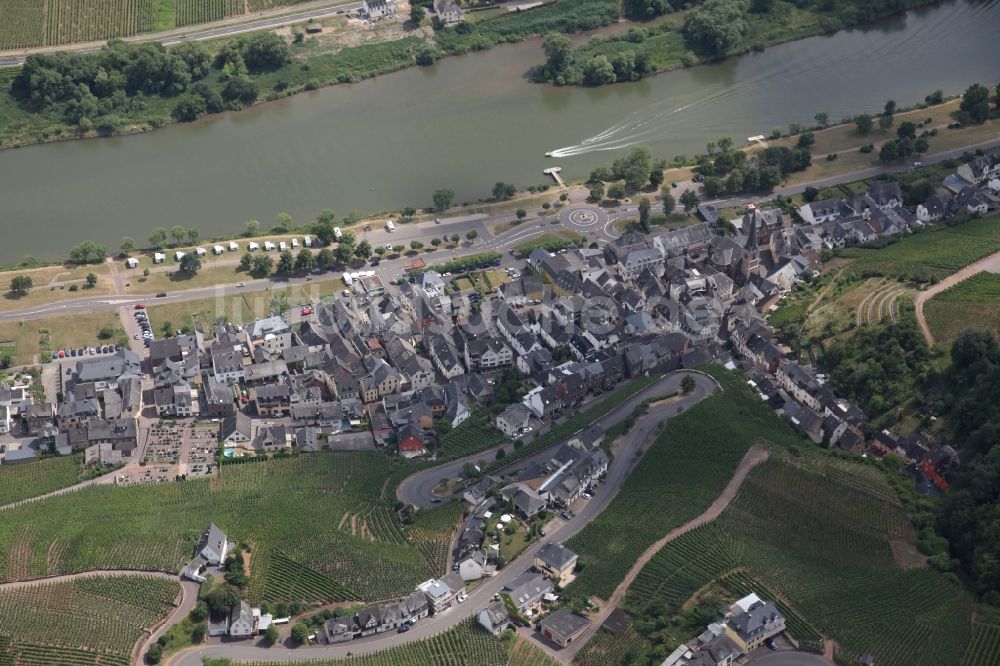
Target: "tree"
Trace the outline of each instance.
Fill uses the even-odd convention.
[[[187,231],[182,225],[177,225],[172,228],[170,232],[172,237],[174,240],[173,246],[177,246],[183,242],[187,235]]]
[[[598,202],[603,200],[605,192],[605,185],[601,182],[596,182],[592,187],[589,194],[589,199],[594,202]]]
[[[335,265],[335,260],[334,253],[328,248],[323,248],[318,254],[316,258],[316,266],[321,269],[326,270]]]
[[[196,228],[192,227],[187,229],[187,236],[188,242],[192,244],[196,243],[200,236],[200,230]]]
[[[724,136],[719,139],[716,143],[717,147],[723,153],[727,153],[732,149],[733,143],[733,139],[728,136]]]
[[[410,19],[411,24],[415,26],[419,25],[425,16],[425,9],[420,6],[415,4],[411,4]]]
[[[277,69],[286,64],[291,58],[290,48],[282,37],[272,32],[263,31],[252,33],[249,37],[241,38],[240,43],[243,58],[248,69],[253,72],[259,72]]]
[[[527,215],[526,211],[522,208],[518,208],[515,213],[516,217],[519,219],[523,219]]]
[[[817,188],[811,186],[807,186],[803,193],[804,200],[807,202],[811,202],[815,201],[818,196],[819,192]]]
[[[419,250],[423,248],[424,246],[422,242],[418,240],[413,240],[411,241],[410,242],[410,248],[414,250]]]
[[[128,236],[124,236],[121,242],[120,249],[122,256],[126,256],[135,250],[136,245],[136,241],[132,237]]]
[[[704,178],[703,187],[703,192],[706,197],[711,198],[717,197],[721,192],[723,188],[722,182],[715,176]]]
[[[600,54],[592,57],[583,64],[583,79],[586,84],[596,86],[612,83],[616,82],[616,77],[613,65],[604,54]]]
[[[685,375],[681,382],[680,386],[682,393],[686,394],[690,394],[696,387],[696,383],[694,379],[689,375]]]
[[[273,645],[277,643],[279,639],[279,633],[276,625],[272,623],[265,632],[265,638],[269,644]],[[416,8],[422,9],[417,6],[413,6]]]
[[[441,211],[445,210],[452,205],[455,195],[454,190],[447,188],[442,188],[434,191],[432,198],[436,210]]]
[[[189,614],[189,618],[194,622],[202,622],[208,618],[208,608],[206,604],[203,600],[199,600]]]
[[[614,200],[620,200],[624,198],[626,193],[625,186],[622,182],[614,182],[607,188],[607,197]]]
[[[680,203],[683,205],[685,212],[689,212],[699,204],[700,200],[697,194],[694,190],[685,190],[680,197]]]
[[[282,291],[276,291],[271,294],[268,300],[269,311],[272,316],[279,316],[288,310],[289,306],[286,293]]]
[[[228,80],[222,91],[222,98],[226,102],[228,107],[237,110],[241,109],[255,102],[259,93],[258,88],[255,82],[246,76],[234,76]]]
[[[884,106],[883,115],[890,116],[894,115],[896,111],[897,106],[894,100],[891,99],[886,102]]]
[[[251,237],[256,236],[259,231],[260,224],[258,220],[249,220],[246,225],[246,236]]]
[[[908,121],[903,121],[897,129],[897,137],[904,138],[916,139],[916,135],[917,127],[915,123]]]
[[[93,273],[88,273],[85,279],[88,288],[94,288],[98,281],[98,277]]]
[[[882,147],[879,154],[879,158],[881,162],[886,163],[894,161],[899,158],[898,149],[898,144],[894,141],[887,141]]]
[[[474,230],[470,231],[466,233],[466,238],[471,241],[475,240],[478,236],[478,231]]]
[[[14,298],[19,298],[27,294],[33,285],[33,281],[30,276],[22,275],[18,275],[11,279],[9,292]]]
[[[291,637],[294,642],[300,645],[308,644],[309,640],[310,630],[307,624],[299,622],[294,625],[291,630]]]
[[[180,272],[190,275],[194,275],[202,268],[202,263],[197,254],[192,252],[186,254],[181,258],[179,266]]]
[[[822,112],[815,114],[814,118],[820,127],[825,127],[828,125],[829,115],[825,112]]]
[[[264,278],[269,276],[273,270],[274,266],[273,259],[267,255],[262,254],[253,257],[252,265],[250,271],[251,276],[255,278]]]
[[[977,123],[983,123],[989,116],[989,107],[988,103],[989,95],[989,90],[984,86],[977,83],[968,87],[964,94],[960,105],[959,118],[964,123],[970,122]]]
[[[413,207],[407,207],[403,208],[401,212],[401,217],[406,220],[412,219],[417,213],[417,209]]]
[[[797,147],[807,149],[811,148],[815,143],[815,138],[814,134],[810,132],[807,132],[800,135],[797,142]]]
[[[894,119],[892,115],[881,115],[878,122],[880,130],[884,133],[893,125]]]
[[[571,82],[566,80],[567,72],[574,63],[574,58],[571,41],[565,36],[550,33],[543,41],[543,51],[547,60],[543,68],[546,75],[557,84],[563,84]]]
[[[147,651],[146,657],[150,664],[159,664],[162,658],[163,652],[163,646],[158,643],[153,643]]]
[[[149,238],[150,245],[153,249],[158,250],[163,249],[167,243],[167,230],[159,226],[158,228],[154,229]]]
[[[652,169],[651,160],[651,153],[647,147],[638,147],[633,149],[629,155],[614,161],[612,165],[611,176],[617,180],[624,180],[626,189],[633,191],[640,190],[647,182]]]
[[[296,272],[306,272],[312,269],[316,263],[312,251],[307,248],[302,248],[296,256],[295,266]]]
[[[214,587],[205,595],[204,600],[211,614],[216,617],[224,615],[228,615],[234,605],[239,602],[240,598],[239,590],[228,584],[219,584]]]
[[[70,250],[69,257],[70,262],[76,264],[94,264],[103,262],[108,255],[108,251],[106,246],[90,241],[84,241],[79,244]]]
[[[858,133],[863,136],[868,134],[872,130],[874,123],[872,116],[869,114],[862,114],[855,117],[854,120]]]
[[[693,50],[712,56],[721,56],[736,50],[740,47],[742,40],[748,29],[746,14],[749,4],[746,0],[707,0],[699,8],[687,14],[683,29],[684,35],[689,46]]]
[[[675,199],[672,194],[665,185],[661,190],[661,196],[663,207],[663,211],[664,215],[670,215],[673,211],[676,205]]]
[[[275,231],[281,233],[288,231],[291,227],[293,222],[292,217],[286,212],[282,212],[277,215],[276,220]]]
[[[196,120],[207,111],[207,106],[206,101],[202,96],[195,94],[183,94],[176,102],[171,112],[171,116],[178,122],[190,122]]]
[[[655,188],[659,188],[663,184],[664,180],[663,169],[654,168],[650,173],[648,177],[649,183]]]
[[[240,269],[246,271],[250,269],[252,265],[254,257],[250,252],[245,252],[241,258],[239,266],[240,266]]]
[[[516,189],[514,185],[499,181],[494,185],[493,192],[493,198],[497,200],[503,200],[511,198],[516,193]]]
[[[646,197],[641,197],[639,201],[639,206],[638,210],[639,214],[639,224],[643,231],[647,233],[649,232],[650,204],[650,200]]]
[[[288,274],[293,272],[295,263],[294,257],[289,249],[280,253],[276,269],[277,274]]]
[[[360,259],[365,259],[369,258],[372,254],[372,247],[370,243],[366,240],[362,240],[357,246],[355,250],[355,256]]]

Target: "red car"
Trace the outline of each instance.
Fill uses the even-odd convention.
[[[141,310],[145,309],[145,305],[143,304],[135,304],[134,309],[137,310]]]
[[[306,307],[301,310],[301,315],[306,316],[313,314],[313,309],[309,307]]]

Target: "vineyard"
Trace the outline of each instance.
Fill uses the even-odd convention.
[[[145,32],[160,31],[259,12],[290,7],[308,0],[3,0],[3,19],[0,23],[0,49],[14,49],[102,40],[129,36]]]
[[[559,662],[549,656],[543,651],[528,640],[517,640],[512,647],[507,662],[507,666],[558,666]]]
[[[631,623],[623,631],[615,633],[604,628],[599,629],[587,642],[574,659],[573,664],[577,666],[610,666],[615,663],[623,665],[637,663],[636,659],[642,649],[648,647],[648,643],[635,630]]]
[[[472,664],[479,666],[503,666],[507,664],[508,648],[505,642],[482,629],[473,618],[432,638],[411,643],[372,654],[355,656],[345,660],[309,661],[310,666],[337,666],[347,663],[357,666],[408,666],[418,664],[422,666],[464,666]],[[273,662],[240,663],[240,666],[272,666]],[[552,662],[534,661],[521,661],[523,665],[535,664],[545,666]]]
[[[925,282],[945,277],[978,260],[1000,250],[1000,216],[994,215],[953,226],[943,226],[930,229],[905,237],[883,249],[852,248],[843,251],[844,256],[856,258],[845,270],[845,275],[854,275],[859,277],[882,276]]]
[[[170,580],[141,576],[103,576],[56,583],[44,583],[0,592],[0,630],[4,634],[0,639],[0,666],[51,666],[97,664],[127,665],[132,648],[146,628],[154,625],[168,615],[180,590],[178,583]]]
[[[740,375],[713,370],[725,389],[706,398],[680,415],[673,417],[630,475],[618,494],[606,509],[565,545],[578,554],[583,569],[567,589],[571,594],[607,598],[639,555],[651,544],[669,531],[702,513],[716,498],[728,482],[743,456],[754,442],[763,441],[783,446],[801,444],[801,438],[783,421],[751,394]]]
[[[189,560],[195,543],[207,524],[214,521],[234,539],[254,544],[248,596],[254,601],[265,598],[319,601],[386,599],[410,593],[418,582],[444,573],[445,546],[458,520],[453,506],[444,506],[420,513],[412,527],[399,524],[390,501],[380,499],[380,488],[399,462],[375,453],[353,453],[306,456],[226,467],[219,479],[140,487],[112,488],[97,485],[66,496],[53,497],[8,510],[0,524],[0,579],[8,580],[101,568],[123,568],[176,571]]]
[[[936,342],[949,342],[955,339],[966,329],[978,329],[990,331],[996,336],[1000,336],[1000,275],[986,272],[979,272],[936,295],[924,304],[924,314]]]
[[[907,516],[885,481],[859,466],[852,479],[850,468],[814,457],[808,462],[768,462],[751,472],[736,499],[718,519],[667,544],[640,573],[626,595],[626,606],[641,616],[670,617],[678,613],[692,595],[714,581],[727,598],[735,599],[753,590],[773,600],[786,615],[790,634],[807,643],[818,644],[822,634],[836,640],[842,661],[850,664],[863,652],[875,653],[879,663],[891,666],[956,663],[955,655],[963,655],[970,638],[971,599],[957,586],[939,574],[923,568],[904,570],[894,560],[894,548],[906,547],[915,538]],[[986,637],[984,652],[991,655]]]
[[[962,662],[962,666],[993,666],[1000,662],[1000,626],[980,623],[975,623],[972,632],[972,639]]]
[[[45,459],[35,462],[17,465],[0,465],[0,506],[37,496],[74,484],[79,480],[81,456],[67,456]]]

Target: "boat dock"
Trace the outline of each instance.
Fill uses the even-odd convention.
[[[547,174],[553,177],[557,184],[561,187],[566,187],[566,186],[560,175],[561,167],[550,167],[545,169],[544,169],[543,173]]]

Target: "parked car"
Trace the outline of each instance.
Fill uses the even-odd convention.
[[[571,520],[574,516],[573,515],[570,511],[566,510],[563,510],[560,515],[563,519],[567,521]]]
[[[403,624],[398,627],[397,632],[401,634],[404,633],[408,632],[410,629],[410,625],[408,624]]]
[[[156,294],[157,299],[158,298],[162,298],[167,296],[167,293],[165,292],[160,292]]]
[[[246,286],[246,284],[242,282],[238,283],[236,285],[237,288],[241,288]]]
[[[301,315],[304,316],[312,315],[314,311],[311,307],[303,307],[301,311]]]
[[[770,638],[765,641],[765,643],[768,648],[775,651],[779,649],[778,645],[777,645],[773,639],[774,638]]]
[[[145,309],[145,305],[140,303],[136,303],[134,307],[135,310],[141,310]]]
[[[439,224],[441,223],[441,219],[439,218],[435,218],[435,224]]]

